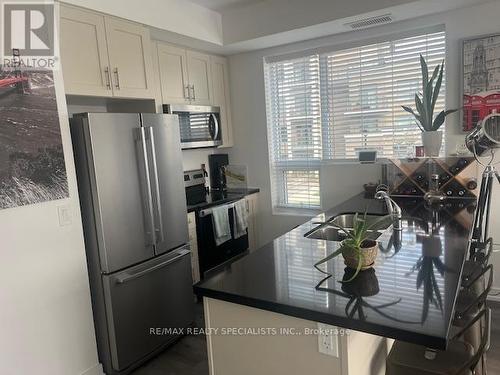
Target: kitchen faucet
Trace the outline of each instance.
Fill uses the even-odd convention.
[[[400,207],[389,195],[386,191],[377,189],[375,196],[375,198],[379,200],[384,200],[385,204],[386,204],[389,215],[393,218],[393,230],[402,230],[401,225],[402,211]]]

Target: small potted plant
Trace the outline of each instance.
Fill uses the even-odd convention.
[[[339,249],[318,262],[314,265],[319,271],[324,273],[318,266],[339,255],[342,254],[345,265],[355,271],[350,278],[341,282],[349,282],[355,279],[361,270],[365,270],[372,267],[378,254],[378,243],[370,237],[375,229],[383,222],[390,219],[390,215],[382,216],[369,225],[367,223],[367,213],[361,216],[356,213],[354,219],[353,228],[345,228],[339,225],[332,223],[329,224],[344,233],[346,237],[341,243]]]
[[[425,155],[429,157],[439,156],[439,152],[441,148],[443,135],[439,129],[443,124],[448,115],[457,111],[457,109],[447,110],[441,111],[438,115],[434,116],[435,105],[438,99],[443,79],[444,61],[436,66],[431,77],[429,79],[429,73],[427,64],[423,56],[420,54],[420,60],[422,75],[422,92],[415,93],[415,110],[407,106],[401,106],[405,111],[411,113],[415,118],[417,124],[422,132],[422,142],[424,147]]]

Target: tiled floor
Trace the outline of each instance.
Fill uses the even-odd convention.
[[[207,359],[205,336],[187,336],[158,356],[147,363],[142,367],[135,371],[132,375],[209,375]],[[488,375],[493,375],[500,374],[500,304],[492,303],[492,325],[491,344],[487,359],[488,367]],[[196,310],[197,314],[196,324],[199,328],[203,326],[203,312],[202,307],[199,303]]]

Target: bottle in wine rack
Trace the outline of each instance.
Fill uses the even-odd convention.
[[[466,185],[467,189],[471,190],[475,190],[478,186],[477,179],[475,178],[470,178],[466,183]]]
[[[429,186],[428,177],[426,173],[425,172],[417,171],[414,175],[413,177],[415,181],[422,189],[427,190],[428,186]]]
[[[467,192],[465,188],[461,186],[450,186],[445,189],[445,193],[448,197],[452,197],[461,198],[466,196]]]
[[[440,186],[444,185],[446,183],[450,180],[451,176],[447,173],[443,172],[439,177],[439,182]]]
[[[450,173],[454,175],[456,175],[464,169],[469,163],[467,159],[463,158],[459,158],[456,163],[449,168]]]

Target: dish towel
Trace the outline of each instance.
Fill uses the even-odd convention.
[[[218,246],[231,239],[231,233],[229,221],[228,208],[227,204],[222,206],[212,207],[212,219],[214,235],[216,246]]]
[[[234,238],[236,239],[242,236],[247,234],[248,220],[248,216],[246,204],[246,199],[242,199],[234,203],[234,213],[233,217],[234,221]]]

